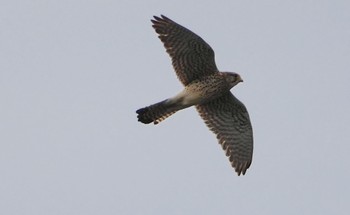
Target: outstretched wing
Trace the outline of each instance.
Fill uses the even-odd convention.
[[[185,86],[192,81],[197,79],[200,77],[212,74],[218,71],[215,63],[214,52],[210,46],[199,36],[168,18],[162,15],[160,17],[154,16],[153,22],[153,27],[158,34],[160,39],[163,43],[172,60],[172,64],[179,79]]]
[[[215,133],[219,142],[229,158],[232,166],[238,174],[244,174],[251,164],[253,151],[253,135],[252,128],[248,113],[243,103],[241,103],[230,91],[222,96],[207,103],[199,105],[196,105],[197,110],[204,121],[209,128],[211,130]]]

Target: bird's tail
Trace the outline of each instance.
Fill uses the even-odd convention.
[[[138,115],[138,121],[139,121],[146,124],[152,123],[157,124],[173,114],[177,111],[181,109],[179,106],[173,103],[168,100],[163,101],[138,110],[136,112]]]

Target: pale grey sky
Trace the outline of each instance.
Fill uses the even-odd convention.
[[[14,215],[97,214],[143,215],[184,214],[257,214],[262,215],[329,214],[346,215],[350,213],[349,159],[350,143],[350,22],[350,1],[259,1],[190,1],[186,0],[168,1],[4,1],[0,5],[0,214]],[[165,15],[195,32],[209,43],[216,53],[216,63],[220,70],[238,72],[245,81],[231,90],[248,107],[254,130],[255,147],[252,165],[245,176],[238,177],[230,165],[215,137],[206,127],[193,108],[181,111],[158,125],[145,125],[137,122],[135,110],[174,95],[183,88],[173,72],[169,58],[151,26],[152,15]]]

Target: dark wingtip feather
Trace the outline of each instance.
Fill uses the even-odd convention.
[[[237,164],[236,164],[233,162],[231,163],[233,168],[234,168],[236,172],[238,175],[239,177],[242,173],[242,175],[246,175],[245,174],[247,170],[250,166],[251,165],[251,161],[248,161],[243,163]]]
[[[161,17],[155,16],[154,15],[152,20],[151,18],[151,22],[155,24],[160,22],[163,21],[163,18],[161,18],[162,16],[161,14]]]
[[[166,16],[162,15],[159,16],[161,17],[157,16],[153,16],[153,20],[152,18],[151,21],[154,25],[155,24],[162,22],[173,22],[171,19]]]
[[[169,21],[173,21],[171,19],[164,15],[161,15],[161,18],[164,20]]]

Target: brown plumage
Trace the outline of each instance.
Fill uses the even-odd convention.
[[[214,52],[210,46],[201,38],[189,30],[166,17],[162,15],[161,17],[154,16],[153,22],[153,27],[158,34],[172,60],[172,64],[179,79],[185,87],[183,91],[173,97],[141,109],[137,110],[138,118],[139,121],[146,124],[152,123],[157,124],[177,111],[191,106],[195,106],[199,114],[211,131],[215,133],[219,142],[226,153],[232,166],[238,175],[243,174],[244,175],[251,164],[253,151],[253,133],[248,113],[245,107],[229,90],[240,82],[243,82],[241,78],[238,74],[230,72],[219,72],[216,66],[214,56]]]
[[[185,86],[192,81],[204,76],[210,75],[219,71],[218,70],[215,64],[214,56],[214,52],[210,46],[201,38],[186,28],[176,23],[170,19],[162,15],[161,18],[154,15],[154,20],[151,20],[153,24],[152,26],[159,35],[158,36],[163,43],[166,50],[172,59],[172,64],[179,79]]]

